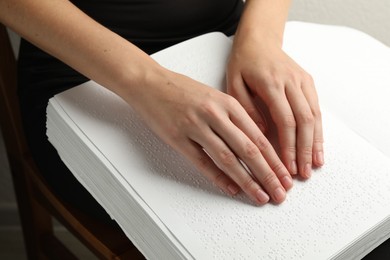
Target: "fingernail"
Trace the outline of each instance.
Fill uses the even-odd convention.
[[[312,164],[308,163],[304,166],[303,172],[304,176],[308,178],[311,177],[311,165]]]
[[[316,163],[320,165],[323,165],[324,163],[324,155],[322,151],[318,152],[316,154]]]
[[[278,187],[274,192],[274,200],[277,202],[281,202],[285,199],[286,195],[286,192],[280,187]]]
[[[230,183],[227,187],[228,190],[231,195],[235,195],[239,192],[239,188],[235,185],[231,184]]]
[[[262,204],[264,204],[268,202],[269,200],[269,198],[268,194],[266,194],[263,190],[259,189],[256,193],[256,197],[258,201]]]
[[[297,169],[297,165],[295,160],[294,159],[291,163],[291,168],[290,166],[291,173],[292,175],[296,175],[298,171]]]
[[[283,186],[286,190],[288,190],[293,186],[293,182],[291,176],[286,176],[282,178],[281,182]]]

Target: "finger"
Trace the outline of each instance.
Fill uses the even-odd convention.
[[[268,194],[272,197],[273,201],[279,203],[285,200],[286,193],[284,188],[277,177],[278,176],[274,173],[261,153],[259,148],[244,134],[238,128],[234,129],[236,127],[232,124],[229,126],[223,128],[231,130],[224,131],[222,138],[227,141],[229,147],[231,147],[234,152],[245,164],[249,169],[251,174],[257,179]],[[266,138],[262,136],[262,138],[259,142],[263,151],[268,152],[272,147]]]
[[[247,172],[239,161],[236,156],[220,137],[214,133],[211,129],[207,128],[202,130],[203,132],[198,136],[192,139],[205,149],[219,169],[223,171],[227,175],[247,194],[249,198],[258,204],[263,205],[269,201],[269,196],[263,190],[253,177]]]
[[[236,195],[240,190],[239,186],[232,180],[222,171],[218,168],[209,156],[203,149],[203,148],[196,143],[191,140],[188,140],[187,145],[182,145],[180,150],[195,166],[203,175],[226,193],[232,195]]]
[[[322,119],[317,93],[315,89],[313,80],[310,78],[307,84],[304,84],[302,89],[305,96],[308,102],[315,120],[314,132],[313,143],[313,154],[312,152],[313,164],[314,166],[319,167],[324,164],[323,134]]]
[[[268,164],[273,173],[276,175],[280,182],[283,186],[285,190],[291,189],[293,185],[292,179],[287,169],[280,159],[278,155],[273,147],[267,139],[258,129],[253,126],[253,122],[246,117],[241,116],[238,114],[232,113],[231,118],[233,124],[237,126],[249,139],[257,148],[261,155],[266,161],[262,163]],[[255,149],[250,147],[251,144],[247,144],[246,151],[243,149],[243,153],[251,154],[251,149]],[[259,165],[253,167],[259,168]]]
[[[311,177],[312,163],[313,140],[314,136],[314,117],[312,113],[311,109],[305,96],[301,90],[294,87],[286,87],[286,94],[292,108],[297,125],[297,155],[298,169],[302,177],[307,178]]]
[[[315,113],[316,121],[314,130],[313,151],[313,163],[316,167],[320,167],[324,165],[325,161],[324,158],[324,154],[323,141],[324,143],[323,134],[322,119],[320,115],[321,114]]]
[[[292,176],[298,174],[297,159],[297,148],[296,123],[294,115],[289,103],[286,97],[284,92],[281,93],[275,93],[271,94],[268,98],[263,100],[267,103],[272,118],[276,125],[278,133],[279,139],[281,157],[284,164]]]
[[[286,191],[282,184],[265,159],[260,151],[262,148],[262,152],[266,153],[270,155],[273,149],[271,145],[249,117],[247,117],[247,122],[255,129],[257,129],[259,138],[257,141],[261,148],[260,149],[255,143],[250,140],[248,136],[243,133],[239,128],[230,121],[222,122],[215,122],[212,126],[213,130],[218,133],[221,137],[231,149],[233,154],[242,160],[249,169],[251,174],[257,179],[265,190],[272,198],[274,202],[281,203],[286,198]],[[244,110],[242,114],[246,115]],[[281,169],[275,169],[279,171]],[[276,152],[275,157],[277,158]]]
[[[265,134],[268,128],[267,123],[263,114],[258,108],[255,104],[253,97],[242,78],[238,77],[234,82],[228,81],[227,93],[232,96],[236,98],[261,131]]]

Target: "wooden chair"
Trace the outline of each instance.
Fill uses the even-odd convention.
[[[4,26],[0,23],[0,123],[5,143],[19,209],[28,259],[77,259],[73,253],[56,237],[53,231],[52,217],[56,218],[64,226],[100,259],[145,259],[138,251],[119,228],[115,229],[85,215],[60,201],[44,181],[36,167],[29,153],[22,130],[16,91],[16,64],[7,32]]]

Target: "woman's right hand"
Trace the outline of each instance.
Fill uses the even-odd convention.
[[[134,45],[90,18],[69,1],[61,0],[5,0],[0,2],[0,21],[40,48],[61,60],[76,70],[119,95],[138,111],[156,134],[194,163],[203,174],[225,191],[234,195],[241,189],[254,201],[260,204],[267,203],[270,198],[278,204],[285,199],[286,192],[292,185],[292,179],[271,145],[236,99],[184,76],[163,69],[147,55]],[[239,160],[246,164],[252,173],[247,172]]]
[[[137,94],[137,98],[130,98],[132,106],[140,113],[152,130],[168,144],[181,153],[197,167],[201,173],[227,193],[233,195],[242,190],[257,204],[264,204],[271,200],[276,203],[280,203],[284,201],[287,192],[293,185],[291,176],[279,158],[272,146],[238,101],[234,98],[224,93],[209,87],[182,75],[163,69],[163,73],[157,78],[153,77],[153,82]],[[249,168],[250,172],[245,169],[240,160]]]

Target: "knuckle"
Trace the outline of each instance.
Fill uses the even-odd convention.
[[[324,143],[324,139],[322,135],[320,136],[318,136],[313,139],[313,144],[323,144]]]
[[[281,79],[274,77],[272,77],[268,83],[269,88],[271,88],[271,87],[276,89],[276,90],[280,92],[284,91],[285,87],[285,85]]]
[[[313,115],[312,112],[303,112],[305,113],[301,113],[298,117],[300,119],[298,119],[300,123],[305,124],[314,124],[315,120]]]
[[[220,161],[222,165],[222,166],[229,167],[234,165],[236,161],[236,157],[234,153],[227,149],[222,151],[221,150],[220,157]]]
[[[198,113],[190,108],[183,108],[178,115],[173,125],[176,128],[187,128],[188,126],[192,126],[197,124],[199,120]]]
[[[183,128],[187,129],[189,127],[193,128],[191,127],[198,125],[198,121],[199,121],[197,116],[192,113],[187,113],[180,122],[179,128]]]
[[[262,78],[264,83],[263,83],[266,88],[267,91],[267,89],[269,90],[273,89],[280,90],[284,89],[284,86],[283,81],[280,77],[278,73],[272,72],[266,72],[268,73],[263,74]]]
[[[277,179],[274,173],[273,172],[269,172],[265,174],[264,174],[261,179],[261,182],[264,187],[270,187],[274,184]]]
[[[213,119],[211,120],[223,121],[226,114],[224,111],[229,110],[236,110],[240,108],[241,108],[241,106],[239,102],[233,97],[229,95],[221,95],[223,96],[219,96],[215,99],[213,99],[209,98],[204,100],[200,105],[200,110],[202,115],[206,118]]]
[[[313,150],[318,151],[322,150],[323,145],[324,141],[322,137],[318,137],[314,139],[313,142]]]
[[[312,114],[316,120],[322,120],[322,115],[321,111],[319,107],[314,108],[312,110]]]
[[[216,109],[214,104],[212,102],[208,101],[206,101],[206,100],[202,102],[200,106],[201,110],[204,114],[208,116],[212,116],[217,115]]]
[[[285,147],[285,150],[290,153],[295,154],[296,154],[297,150],[296,146],[289,146]]]
[[[290,115],[283,116],[285,117],[283,118],[281,123],[284,127],[289,128],[296,128],[297,126],[297,125],[294,115],[290,114]]]
[[[276,173],[283,172],[285,168],[282,162],[279,161],[279,162],[274,163],[272,167],[271,168],[273,171],[274,172]]]
[[[222,98],[224,103],[229,106],[231,107],[235,107],[239,105],[239,101],[238,103],[237,99],[230,95],[223,95]]]
[[[259,150],[260,151],[265,151],[269,149],[270,145],[270,144],[266,137],[264,136],[259,136],[258,138],[257,136],[255,143],[257,147]]]
[[[311,74],[304,72],[303,77],[304,81],[309,85],[314,86],[314,80],[312,76],[311,75]]]
[[[298,74],[298,75],[293,71],[288,71],[288,75],[287,85],[291,86],[296,89],[300,89],[301,87],[300,81],[301,79],[301,75]]]
[[[171,126],[167,128],[169,134],[168,136],[169,140],[181,140],[183,137],[183,132],[182,130],[183,128],[179,126],[180,127],[175,126]]]
[[[186,113],[186,114],[178,118],[176,122],[175,123],[168,126],[167,131],[173,140],[176,140],[183,139],[185,133],[192,132],[199,132],[203,130],[199,127],[203,124],[200,124],[200,120],[196,113]]]
[[[267,86],[274,85],[276,84],[272,84],[276,82],[276,80],[275,75],[270,71],[266,70],[267,71],[263,71],[262,78],[263,81]]]
[[[256,182],[249,176],[248,175],[246,179],[245,177],[245,181],[244,179],[243,181],[240,186],[241,186],[243,190],[249,191],[253,189],[257,186]]]
[[[281,157],[286,163],[286,161],[295,160],[297,154],[297,150],[295,146],[286,146],[281,149]]]
[[[308,157],[312,155],[312,148],[313,150],[312,146],[302,146],[304,147],[300,147],[299,152],[300,154],[304,156],[308,156]]]
[[[259,152],[260,153],[259,149],[255,144],[251,142],[247,142],[245,145],[243,156],[243,158],[241,159],[248,160],[252,160],[259,156]]]

